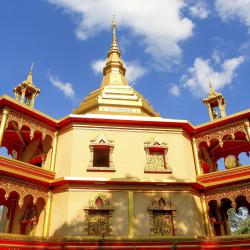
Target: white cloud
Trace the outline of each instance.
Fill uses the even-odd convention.
[[[146,71],[146,69],[139,64],[139,63],[135,61],[129,62],[125,62],[124,60],[124,64],[126,68],[126,77],[130,83],[130,85],[134,85],[136,80],[140,78],[145,75]],[[91,63],[91,67],[93,71],[97,74],[102,73],[103,69],[104,65],[105,67],[106,60],[105,60],[99,59],[101,60],[94,61]]]
[[[202,1],[199,1],[197,2],[189,8],[190,14],[194,17],[200,18],[201,19],[205,19],[207,18],[209,14],[209,10],[208,7],[206,3]]]
[[[214,69],[214,60],[205,60],[199,57],[195,59],[193,66],[188,69],[188,73],[181,78],[184,82],[184,86],[188,88],[194,95],[198,96],[202,96],[207,94],[209,89],[208,82],[208,77],[216,90],[221,89],[227,85],[231,84],[233,79],[236,75],[236,70],[245,60],[243,56],[236,57],[226,60],[220,65],[218,70]]]
[[[217,64],[220,64],[222,59],[224,56],[224,52],[220,51],[222,50],[215,49],[212,54],[211,57],[212,61]]]
[[[91,67],[95,74],[103,73],[102,72],[105,65],[106,61],[104,58],[103,60],[101,59],[99,60],[94,61],[91,63]]]
[[[250,0],[216,0],[215,5],[216,9],[223,20],[226,21],[235,18],[239,18],[249,29],[250,32],[250,13],[249,15],[250,7]]]
[[[124,1],[110,0],[46,0],[50,3],[56,5],[76,14],[80,17],[76,29],[76,34],[79,39],[85,40],[101,31],[110,29],[111,20],[114,13],[119,25],[122,28],[130,29],[134,35],[138,36],[141,42],[145,47],[145,51],[151,55],[157,63],[163,62],[166,68],[168,64],[178,62],[181,56],[182,51],[180,46],[180,42],[184,41],[193,35],[192,33],[194,25],[191,20],[183,16],[182,11],[186,6],[185,0],[157,0],[157,2],[154,0],[128,0]]]
[[[174,96],[180,96],[180,87],[176,84],[171,84],[171,85],[169,89],[169,93],[173,95]]]
[[[65,96],[66,96],[72,99],[75,97],[75,92],[71,83],[68,82],[66,83],[61,82],[57,77],[50,75],[49,74],[49,79],[50,81],[53,85],[54,86],[63,92]]]

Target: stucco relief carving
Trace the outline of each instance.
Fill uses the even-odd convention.
[[[162,142],[157,138],[152,138],[151,140],[144,142],[144,148],[146,152],[146,165],[144,170],[147,172],[147,171],[151,172],[152,171],[170,171],[171,173],[171,169],[168,167],[167,160],[167,154],[168,148],[167,143],[163,142]]]
[[[223,146],[223,139],[226,135],[230,135],[234,140],[235,136],[236,131],[237,132],[241,132],[245,134],[247,139],[249,140],[248,136],[247,135],[247,131],[244,122],[242,122],[238,123],[228,124],[227,126],[219,127],[218,128],[214,130],[210,130],[210,131],[199,135],[195,137],[196,139],[197,145],[198,145],[202,142],[206,142],[208,146],[210,146],[210,142],[213,138],[214,139],[218,140],[221,147]]]
[[[150,221],[150,234],[153,235],[163,235],[161,236],[168,235],[175,235],[176,229],[175,219],[176,215],[176,209],[174,205],[164,197],[160,197],[152,200],[148,208]]]
[[[100,236],[106,236],[111,234],[112,232],[112,225],[111,221],[112,215],[114,209],[109,200],[104,197],[104,196],[99,194],[95,199],[89,201],[89,202],[88,206],[84,209],[85,211],[85,226],[84,230],[87,235]]]
[[[209,192],[205,194],[205,198],[207,205],[210,201],[215,200],[220,206],[221,200],[221,199],[226,198],[231,200],[233,204],[234,202],[235,204],[235,199],[239,196],[245,196],[248,202],[250,202],[250,184],[246,183],[247,184],[232,185],[228,186],[225,188],[219,188]]]
[[[11,121],[15,121],[17,124],[19,130],[21,129],[23,125],[25,125],[29,127],[31,131],[30,134],[30,138],[33,139],[34,133],[37,131],[42,133],[42,136],[43,140],[45,139],[46,135],[50,136],[52,139],[54,136],[54,132],[47,126],[41,123],[30,118],[12,111],[9,114],[7,122],[8,123]]]
[[[20,207],[22,207],[24,200],[25,196],[30,195],[33,197],[33,203],[35,204],[38,198],[43,198],[45,202],[48,197],[47,190],[48,188],[45,186],[32,183],[28,181],[1,175],[0,178],[0,188],[1,188],[6,191],[5,192],[5,197],[7,200],[9,196],[12,191],[14,191],[18,193],[20,197],[18,203]]]

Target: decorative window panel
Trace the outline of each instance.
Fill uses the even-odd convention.
[[[114,210],[108,199],[105,199],[103,196],[99,195],[93,200],[89,201],[89,206],[85,208],[85,231],[87,235],[94,236],[101,236],[103,237],[111,234],[112,230],[112,224],[111,222],[113,210]]]
[[[175,235],[176,230],[175,221],[174,221],[176,214],[176,210],[175,208],[169,200],[168,202],[165,198],[161,197],[161,198],[153,200],[148,208],[150,220],[150,235],[164,236],[168,236]]]
[[[168,148],[166,143],[160,143],[158,139],[154,139],[144,143],[144,147],[146,152],[146,165],[144,171],[146,173],[172,173],[172,171],[167,162],[167,156]]]

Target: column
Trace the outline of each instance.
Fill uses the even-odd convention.
[[[49,235],[50,219],[51,213],[52,197],[52,193],[53,192],[49,191],[48,196],[46,201],[45,210],[44,222],[43,229],[43,235],[44,237],[48,237]]]
[[[221,115],[221,117],[225,117],[226,115],[225,111],[225,107],[223,106],[222,105],[221,100],[218,101],[218,102]]]
[[[211,107],[210,104],[207,104],[208,112],[209,112],[210,120],[213,120],[214,118],[213,112]]]
[[[51,165],[50,170],[54,172],[55,170],[55,166],[56,156],[57,148],[58,136],[58,132],[57,130],[54,134],[53,144],[52,149],[52,154]]]
[[[206,203],[205,196],[203,193],[201,196],[201,201],[203,216],[205,228],[205,233],[207,237],[211,236],[211,232],[209,222],[209,216],[208,211],[207,207],[208,208]]]
[[[246,121],[245,124],[245,128],[247,133],[248,141],[250,141],[250,125],[249,121]]]
[[[129,239],[134,238],[134,195],[133,191],[128,191],[128,200],[129,216]]]
[[[24,103],[25,99],[25,95],[26,89],[23,88],[22,91],[20,102],[23,103]]]
[[[2,145],[2,143],[5,130],[7,123],[9,112],[9,110],[5,108],[3,110],[3,114],[0,127],[0,148]]]
[[[30,105],[33,109],[34,105],[34,104],[36,93],[33,93],[31,98]]]
[[[7,232],[9,233],[13,232],[12,231],[13,222],[15,213],[16,205],[16,199],[10,199],[9,215],[9,219],[8,228]]]
[[[199,158],[198,154],[198,150],[196,140],[195,138],[192,138],[192,143],[194,158],[195,161],[196,173],[198,176],[202,174],[201,169]]]
[[[223,219],[220,208],[221,206],[221,201],[219,205],[217,201],[216,211],[216,215],[218,219],[218,220],[220,223],[220,229],[222,237],[224,235],[226,235],[224,226]]]

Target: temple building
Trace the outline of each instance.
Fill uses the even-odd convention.
[[[250,249],[250,234],[234,235],[229,221],[228,210],[232,209],[237,214],[242,206],[250,213],[250,165],[242,165],[240,156],[249,157],[250,145],[250,109],[226,116],[226,101],[222,94],[215,91],[211,83],[208,95],[203,101],[208,110],[210,121],[196,126],[185,120],[166,119],[161,117],[146,99],[131,86],[126,78],[126,71],[117,42],[116,23],[112,21],[112,41],[103,70],[103,78],[99,88],[88,95],[72,113],[59,120],[53,118],[35,109],[35,102],[41,90],[34,83],[31,69],[26,80],[17,85],[13,90],[15,98],[4,95],[0,99],[0,149],[6,148],[7,154],[0,156],[0,248],[31,249],[57,249],[61,248],[78,249],[208,249]]]

